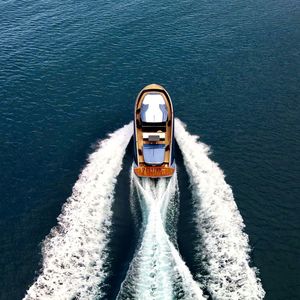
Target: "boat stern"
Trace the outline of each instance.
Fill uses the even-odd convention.
[[[174,167],[164,166],[138,166],[134,168],[134,173],[139,177],[148,177],[153,178],[170,177],[174,174],[175,170],[175,168]]]

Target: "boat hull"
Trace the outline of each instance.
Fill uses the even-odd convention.
[[[175,171],[174,146],[174,118],[173,107],[170,96],[162,86],[155,84],[151,84],[142,89],[136,100],[134,112],[134,173],[139,177],[148,177],[152,178],[171,177]]]

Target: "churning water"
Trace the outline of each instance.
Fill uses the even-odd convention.
[[[176,224],[178,212],[178,186],[176,173],[171,179],[138,179],[131,170],[129,198],[134,217],[139,206],[143,220],[140,229],[140,238],[133,259],[129,266],[125,280],[121,284],[117,299],[207,299],[203,294],[202,288],[214,299],[263,299],[265,293],[262,287],[255,268],[249,266],[250,260],[248,238],[244,231],[243,221],[235,203],[230,187],[226,184],[222,170],[209,157],[209,148],[187,132],[182,122],[176,119],[176,139],[183,154],[184,160],[190,179],[193,192],[194,212],[199,234],[199,249],[195,249],[195,257],[207,272],[205,279],[199,274],[192,274],[180,255],[176,240]],[[117,177],[121,169],[123,156],[132,134],[132,124],[128,124],[115,132],[107,139],[100,142],[95,152],[89,156],[89,160],[73,189],[72,195],[66,202],[58,219],[58,225],[52,229],[43,244],[43,257],[41,273],[28,291],[24,299],[88,299],[105,298],[104,283],[110,271],[108,241],[112,225],[112,204],[114,200],[114,189]]]

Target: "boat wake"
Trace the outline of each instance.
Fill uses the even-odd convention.
[[[175,137],[183,155],[185,165],[190,176],[194,200],[195,214],[195,220],[197,224],[199,235],[199,245],[195,252],[200,264],[203,265],[206,270],[207,275],[202,277],[199,273],[198,279],[206,288],[213,299],[263,299],[265,294],[260,280],[257,276],[257,269],[249,266],[250,259],[249,255],[250,249],[248,241],[248,237],[243,230],[245,226],[236,204],[234,200],[232,191],[229,185],[225,182],[224,175],[218,164],[212,161],[209,157],[209,147],[203,143],[199,142],[197,136],[192,136],[186,131],[185,126],[180,120],[176,119],[176,124]]]
[[[223,172],[209,157],[209,147],[198,141],[198,137],[190,135],[181,121],[176,119],[175,137],[183,155],[185,165],[189,174],[192,188],[195,221],[199,235],[194,257],[205,274],[192,274],[183,260],[178,250],[176,233],[179,195],[176,171],[171,178],[154,180],[147,178],[138,178],[131,170],[131,191],[129,198],[133,216],[138,225],[138,208],[142,214],[142,222],[140,232],[140,239],[133,259],[117,296],[117,300],[134,299],[206,299],[202,290],[213,299],[263,299],[265,294],[256,269],[250,265],[248,236],[244,232],[244,224],[233,197],[231,188],[225,181]],[[89,158],[88,164],[83,170],[58,218],[58,225],[53,228],[43,243],[42,252],[43,257],[41,272],[25,295],[24,300],[53,299],[106,299],[105,286],[110,270],[108,245],[112,221],[112,207],[116,179],[122,168],[122,160],[127,146],[132,135],[132,122],[111,134],[109,138],[99,143],[98,148]]]
[[[177,177],[175,173],[171,179],[160,179],[156,182],[148,178],[139,179],[132,171],[132,182],[131,186],[132,192],[132,197],[137,197],[141,208],[143,217],[142,236],[138,249],[130,266],[125,280],[122,285],[117,299],[205,299],[202,294],[199,284],[195,282],[188,268],[181,257],[166,231],[166,228],[168,211],[173,210],[173,215],[175,214],[174,210],[177,210],[176,199],[178,192]]]
[[[112,214],[112,205],[116,178],[122,167],[122,159],[132,134],[132,122],[111,134],[109,138],[100,142],[96,151],[89,156],[88,163],[82,172],[73,189],[72,194],[64,206],[58,220],[58,225],[53,228],[43,243],[42,252],[43,257],[41,273],[27,292],[24,300],[49,299],[88,299],[103,298],[102,286],[109,272],[109,266],[107,262],[108,255],[106,247],[110,230]]]

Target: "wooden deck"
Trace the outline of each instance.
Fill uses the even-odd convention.
[[[136,175],[140,177],[161,178],[159,177],[169,177],[173,175],[175,171],[175,169],[170,167],[155,166],[141,166],[134,169]]]

